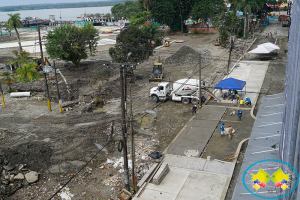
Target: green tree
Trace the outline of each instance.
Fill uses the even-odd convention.
[[[99,13],[95,13],[95,17],[99,20],[101,16],[101,14]]]
[[[90,23],[82,27],[78,27],[68,24],[56,28],[52,31],[50,31],[46,37],[45,37],[47,41],[45,45],[48,54],[53,58],[59,58],[66,61],[71,61],[75,66],[79,66],[81,60],[88,58],[87,50],[89,48],[90,54],[94,53],[97,45],[98,35],[98,31]]]
[[[36,64],[33,62],[29,62],[31,63],[26,63],[22,64],[22,67],[17,69],[15,73],[16,77],[20,82],[27,81],[31,81],[37,77],[38,77],[38,74],[35,68]]]
[[[0,75],[4,77],[2,80],[3,83],[9,87],[9,90],[11,90],[11,84],[16,80],[12,77],[11,73],[10,73],[6,71],[7,72],[5,72]]]
[[[135,26],[141,25],[151,18],[151,13],[147,11],[142,11],[144,12],[138,12],[133,14],[129,19],[130,23],[131,21],[130,25]]]
[[[13,60],[8,60],[8,62],[11,66],[12,65],[17,68],[18,68],[19,66],[20,68],[23,63],[27,63],[30,62],[30,59],[28,58],[30,54],[30,53],[26,51],[22,51],[20,52],[16,50],[12,51],[12,52],[14,56]]]
[[[131,17],[134,13],[140,12],[139,5],[138,1],[135,2],[131,1],[127,1],[123,4],[118,4],[114,5],[111,9],[111,12],[115,19],[127,18],[127,19]]]
[[[111,20],[111,15],[112,14],[108,13],[104,15],[104,18],[108,19],[107,20],[108,22],[110,18]]]
[[[8,26],[10,30],[14,29],[17,35],[18,40],[19,44],[20,52],[22,51],[22,48],[20,39],[19,34],[17,30],[18,27],[19,29],[22,25],[20,14],[21,13],[18,13],[14,14],[8,14],[9,18],[7,24],[8,22]]]
[[[148,43],[147,38],[138,27],[130,26],[128,28],[124,30],[118,35],[116,39],[116,43],[115,47],[111,47],[109,50],[109,53],[112,59],[116,62],[124,63],[128,61],[129,62],[139,62],[146,59],[148,56]],[[128,57],[128,55],[131,51],[131,56]]]
[[[202,0],[200,1],[196,1],[196,2],[192,8],[191,13],[190,13],[193,19],[195,20],[202,19],[203,21],[207,21],[209,19],[207,18],[212,18],[216,15],[217,15],[226,10],[226,8],[223,0]]]
[[[189,17],[191,9],[194,4],[195,0],[163,0],[165,1],[157,0],[150,0],[149,3],[152,16],[155,21],[159,23],[166,24],[171,27],[171,31],[177,31],[182,30],[183,21],[187,19]]]
[[[158,46],[162,44],[163,37],[164,35],[164,31],[160,30],[158,25],[154,24],[155,23],[151,23],[147,25],[142,27],[141,30],[143,34],[144,35],[145,35],[148,40],[148,43],[151,44],[155,43],[155,46]]]

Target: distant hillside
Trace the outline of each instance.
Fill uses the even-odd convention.
[[[96,7],[109,6],[113,6],[116,4],[125,2],[127,0],[110,0],[112,1],[108,1],[90,2],[72,3],[68,3],[50,4],[38,4],[26,5],[14,6],[10,6],[0,7],[0,12],[6,12],[24,10],[33,10],[48,9],[67,8],[71,8],[90,7]]]

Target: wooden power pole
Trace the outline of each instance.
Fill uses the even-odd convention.
[[[41,62],[45,64],[44,62],[43,55],[42,44],[40,30],[40,25],[38,25],[38,32],[39,42],[40,48],[41,58]]]
[[[130,191],[129,182],[128,166],[127,149],[127,132],[125,116],[125,94],[124,79],[124,75],[123,71],[124,69],[121,65],[120,70],[120,76],[121,100],[121,115],[122,119],[121,121],[122,127],[123,145],[123,149],[122,147],[123,152],[124,162],[124,170],[125,186],[126,190]]]

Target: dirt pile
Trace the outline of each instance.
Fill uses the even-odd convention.
[[[38,179],[38,174],[36,171],[46,170],[50,163],[49,162],[52,151],[49,146],[42,142],[29,142],[14,147],[9,149],[0,149],[0,170],[1,174],[0,183],[0,197],[4,198],[13,194],[19,189],[26,185],[36,182]],[[32,172],[31,170],[36,170]]]
[[[185,65],[190,64],[195,64],[199,63],[199,58],[200,60],[199,54],[204,55],[206,56],[204,57],[208,57],[211,55],[210,51],[206,49],[194,48],[193,48],[189,46],[184,46],[182,47],[172,55],[166,58],[164,62],[166,63],[164,64],[180,63],[184,63]]]
[[[48,168],[50,164],[50,159],[52,152],[52,150],[50,146],[45,142],[41,142],[35,141],[37,142],[29,142],[25,143],[15,146],[10,149],[6,150],[4,154],[0,154],[0,155],[5,156],[7,160],[10,165],[16,165],[20,163],[24,163],[25,164],[31,169],[36,171],[40,171]]]

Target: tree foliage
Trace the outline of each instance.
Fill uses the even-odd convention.
[[[113,15],[115,19],[121,19],[122,17],[128,19],[135,13],[140,12],[139,5],[138,1],[135,2],[131,1],[127,1],[123,4],[118,4],[114,5],[111,9],[112,15]]]
[[[199,18],[203,20],[203,21],[207,21],[209,19],[207,18],[212,18],[216,15],[220,13],[226,9],[225,5],[223,0],[203,0],[199,1],[196,1],[193,7],[192,8],[191,13],[190,13],[193,19],[198,20]]]
[[[151,19],[151,13],[147,11],[142,11],[144,12],[138,12],[133,14],[129,19],[130,23],[131,21],[130,25],[137,26],[141,25],[147,21],[147,20]]]
[[[129,26],[128,28],[124,30],[118,35],[116,39],[116,43],[115,47],[111,47],[109,50],[109,53],[111,57],[115,62],[124,63],[128,61],[129,62],[139,62],[146,59],[148,55],[148,41],[147,39],[140,29],[134,26]],[[128,55],[131,51],[131,54],[128,58]]]
[[[144,36],[148,39],[148,43],[151,44],[155,44],[155,46],[158,46],[162,44],[163,37],[164,35],[164,31],[160,30],[158,25],[157,25],[153,23],[149,23],[151,24],[146,25],[141,28],[141,30]]]
[[[22,51],[22,48],[20,39],[19,34],[17,28],[20,28],[22,25],[23,24],[20,19],[21,19],[20,14],[21,13],[17,13],[13,14],[8,14],[9,18],[7,22],[8,26],[8,27],[10,30],[14,29],[17,35],[18,40],[19,44],[20,52]]]
[[[1,76],[4,77],[2,80],[3,83],[8,86],[11,91],[11,85],[15,80],[12,76],[10,72],[7,71],[1,74]]]
[[[184,20],[188,19],[191,9],[194,4],[195,0],[163,0],[165,1],[157,0],[150,0],[149,3],[153,19],[154,18],[155,22],[166,24],[170,27],[172,31],[178,31],[182,29],[182,27]]]
[[[35,68],[36,64],[33,62],[29,62],[31,63],[23,63],[21,68],[18,68],[15,73],[16,78],[21,82],[26,81],[31,81],[39,76]]]
[[[30,53],[26,51],[22,51],[20,52],[16,50],[12,51],[12,52],[14,56],[13,60],[8,60],[8,62],[11,66],[12,65],[17,68],[22,67],[20,66],[24,63],[29,63],[30,61],[29,57]]]
[[[90,23],[82,27],[78,27],[67,24],[69,25],[62,25],[64,26],[57,27],[52,31],[50,31],[46,37],[47,41],[45,45],[47,52],[51,58],[59,58],[66,61],[71,61],[75,66],[79,66],[81,60],[88,58],[87,48],[91,55],[95,50],[97,45],[98,35],[98,31]]]

